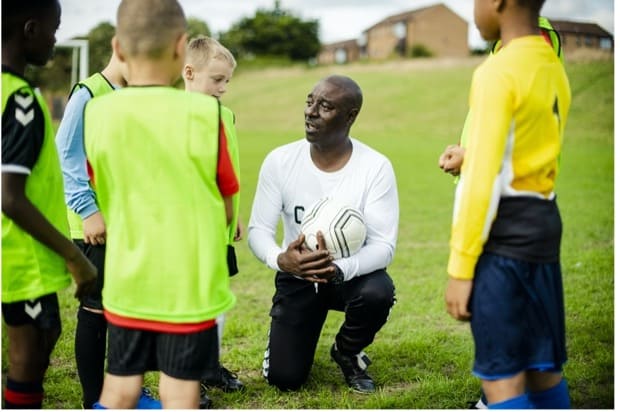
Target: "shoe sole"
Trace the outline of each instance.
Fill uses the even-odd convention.
[[[232,389],[227,387],[216,385],[209,385],[203,384],[204,387],[210,389],[217,389],[221,390],[226,393],[238,392],[246,390],[245,389],[245,385],[239,388]]]
[[[372,395],[370,394],[376,393],[376,387],[374,390],[370,391],[364,391],[350,387],[348,387],[349,391],[359,394],[368,395]]]

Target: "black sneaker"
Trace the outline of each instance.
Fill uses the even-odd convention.
[[[219,388],[225,392],[229,392],[240,391],[245,388],[244,384],[239,380],[237,375],[224,367],[220,365],[219,377],[212,379],[205,379],[201,381],[202,385],[208,387],[214,387]]]
[[[206,394],[207,389],[201,382],[200,389],[199,409],[211,409],[212,405],[212,400],[208,397],[207,392]]]
[[[349,387],[356,392],[367,394],[375,392],[375,386],[373,380],[366,372],[367,367],[371,362],[367,355],[363,351],[356,355],[350,356],[345,355],[338,351],[335,342],[330,351],[332,359],[338,364],[342,371]]]

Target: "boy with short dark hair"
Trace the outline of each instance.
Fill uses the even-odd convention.
[[[2,2],[2,282],[2,311],[8,337],[9,365],[3,399],[5,408],[41,409],[43,397],[43,382],[52,351],[61,332],[61,324],[57,293],[72,283],[67,268],[77,284],[76,297],[81,298],[88,293],[95,281],[96,269],[70,240],[63,198],[62,176],[55,146],[51,119],[43,98],[23,76],[27,64],[44,65],[51,57],[61,13],[58,1],[7,0]]]
[[[439,157],[439,167],[445,172],[455,176],[454,183],[458,182],[461,169],[466,149],[469,132],[470,114],[468,113],[461,135],[459,143],[455,145],[449,145]],[[541,35],[553,49],[554,52],[563,63],[564,60],[563,50],[559,34],[555,30],[547,18],[539,16],[538,25]],[[486,399],[483,392],[479,400],[470,403],[474,409],[486,409]],[[501,48],[501,40],[496,40],[491,47],[491,54],[497,53]]]
[[[562,375],[562,366],[567,361],[562,280],[559,255],[562,225],[554,191],[561,145],[571,98],[569,84],[561,61],[540,35],[537,22],[544,0],[475,0],[475,21],[484,40],[502,40],[502,49],[487,59],[474,73],[470,97],[471,120],[468,147],[456,193],[448,272],[450,276],[445,298],[448,312],[457,320],[470,320],[476,349],[473,373],[480,378],[490,409],[562,409],[570,406],[567,384]]]
[[[56,135],[56,145],[59,153],[65,188],[65,197],[71,238],[95,266],[99,274],[96,286],[91,293],[81,299],[78,311],[74,345],[77,371],[82,389],[83,408],[90,409],[99,398],[103,385],[107,330],[107,323],[104,316],[101,295],[104,283],[104,267],[106,232],[106,226],[97,204],[95,188],[92,181],[84,146],[83,123],[84,108],[90,99],[106,94],[126,85],[125,76],[125,65],[121,63],[113,51],[109,61],[103,70],[81,80],[73,86]],[[161,403],[153,398],[145,388],[137,403],[137,409],[161,409]]]
[[[93,169],[98,201],[107,227],[106,260],[106,282],[103,292],[104,313],[108,322],[108,367],[101,396],[96,407],[131,408],[135,406],[141,391],[144,373],[149,370],[160,370],[159,393],[163,408],[196,409],[199,405],[199,381],[218,367],[218,354],[216,317],[233,306],[235,298],[229,287],[226,257],[227,222],[232,215],[231,196],[238,191],[238,184],[228,153],[217,100],[210,96],[182,91],[172,87],[183,67],[186,43],[186,21],[182,8],[176,0],[123,0],[118,8],[116,37],[113,47],[120,60],[127,64],[127,87],[92,100],[87,104],[84,117],[86,153]]]

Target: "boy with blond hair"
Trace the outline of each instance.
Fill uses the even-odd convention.
[[[90,101],[85,108],[85,148],[93,170],[99,205],[107,226],[106,261],[106,283],[103,290],[103,308],[109,326],[108,367],[101,396],[95,407],[120,409],[136,407],[146,370],[160,370],[159,393],[163,408],[196,409],[199,405],[199,381],[218,367],[218,348],[215,318],[234,306],[235,298],[229,287],[226,259],[227,226],[232,216],[232,197],[238,190],[238,183],[228,154],[227,141],[219,113],[219,102],[211,96],[183,92],[172,87],[183,67],[187,37],[184,11],[176,0],[122,0],[117,12],[117,35],[112,45],[120,60],[127,64],[127,87]]]
[[[219,100],[226,92],[227,85],[231,79],[237,64],[235,58],[229,50],[216,40],[206,36],[200,35],[190,40],[187,46],[183,77],[186,91],[202,93],[213,96]],[[200,404],[201,408],[209,408],[211,402],[206,392],[208,387],[217,387],[227,392],[243,390],[244,386],[236,375],[220,364],[220,367],[216,375],[201,381],[201,397]],[[242,236],[242,227],[239,217],[239,192],[233,196],[233,216],[228,229],[228,245],[227,258],[231,277],[238,272],[233,242],[241,240]],[[234,112],[221,104],[221,115],[226,133],[229,153],[238,179],[240,175],[238,143],[236,133]],[[225,319],[225,315],[220,315],[217,320],[218,333],[220,348]]]
[[[567,360],[562,277],[560,263],[562,223],[554,189],[558,171],[558,161],[571,100],[570,87],[561,61],[539,33],[538,17],[545,0],[474,0],[475,22],[483,38],[488,41],[501,39],[502,49],[488,58],[474,73],[470,95],[470,125],[467,152],[456,191],[448,267],[449,279],[445,294],[446,310],[457,320],[470,321],[475,347],[473,372],[481,381],[490,409],[564,409],[570,407],[569,390],[561,369]]]

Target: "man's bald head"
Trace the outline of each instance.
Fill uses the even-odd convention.
[[[363,101],[363,95],[361,89],[357,83],[352,79],[346,76],[340,75],[330,75],[322,80],[323,82],[327,82],[339,88],[344,92],[345,96],[345,100],[349,106],[348,109],[357,109],[358,114],[361,109]]]

